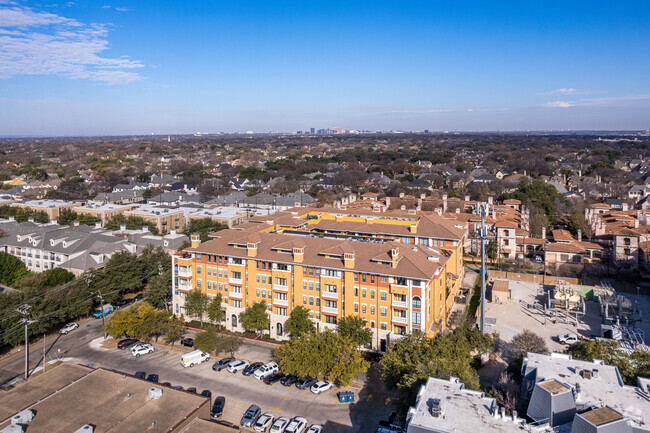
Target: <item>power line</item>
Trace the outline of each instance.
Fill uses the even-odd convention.
[[[22,323],[24,324],[25,328],[25,367],[24,378],[27,379],[29,375],[29,341],[28,326],[36,321],[30,319],[31,315],[29,311],[32,305],[24,304],[16,310],[23,315]]]

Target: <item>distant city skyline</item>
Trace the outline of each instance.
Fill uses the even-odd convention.
[[[353,130],[485,131],[640,130],[650,129],[650,57],[646,55],[650,40],[650,29],[640,17],[649,16],[650,3],[618,1],[530,2],[495,2],[279,1],[94,1],[50,3],[14,0],[0,0],[0,136],[191,134],[197,132],[287,132],[336,127]]]

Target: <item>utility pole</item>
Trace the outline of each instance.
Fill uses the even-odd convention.
[[[30,311],[31,305],[25,304],[15,310],[24,316],[21,320],[25,326],[25,367],[24,378],[27,379],[29,375],[29,344],[28,325],[34,323],[35,321],[30,319]]]
[[[105,315],[103,303],[103,297],[101,293],[101,290],[97,289],[97,295],[100,301],[102,324],[103,338],[106,339],[105,322]],[[88,289],[90,286],[91,281],[91,277],[90,275],[86,275],[85,279]]]
[[[480,239],[481,247],[481,305],[480,328],[481,333],[485,333],[485,287],[485,276],[486,272],[485,257],[485,245],[487,240],[494,238],[493,229],[485,226],[485,217],[489,211],[487,203],[477,203],[475,210],[481,217],[481,227],[476,229],[476,238]]]

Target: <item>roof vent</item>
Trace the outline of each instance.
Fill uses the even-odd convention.
[[[162,389],[157,387],[153,387],[149,389],[149,397],[153,399],[158,399],[162,397]]]
[[[585,370],[582,370],[582,374],[584,379],[591,379],[592,377],[592,371],[587,369],[583,369]]]
[[[11,418],[11,425],[25,424],[29,423],[33,418],[34,416],[34,412],[28,409],[20,412],[19,412]]]
[[[93,433],[94,431],[94,426],[90,425],[91,424],[86,424],[74,432],[75,433]]]
[[[442,409],[440,405],[440,399],[436,398],[435,397],[432,401],[431,412],[432,416],[437,418],[441,416],[442,412]]]

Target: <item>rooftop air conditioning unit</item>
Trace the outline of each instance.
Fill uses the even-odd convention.
[[[10,425],[1,430],[0,429],[0,433],[23,433],[23,429],[22,425],[12,425],[14,424]]]
[[[34,417],[34,412],[28,409],[20,412],[19,412],[11,418],[11,425],[25,424],[29,423]]]
[[[438,418],[442,413],[442,409],[440,405],[440,399],[436,398],[435,397],[432,401],[432,403],[431,412],[432,416]]]
[[[158,399],[162,397],[163,392],[161,388],[155,387],[153,387],[149,389],[149,397],[153,399]]]

